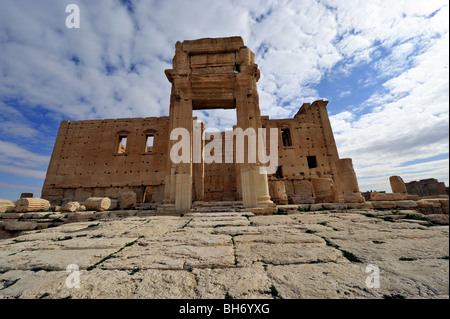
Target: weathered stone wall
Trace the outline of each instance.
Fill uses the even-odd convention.
[[[165,174],[166,157],[168,117],[159,118],[145,118],[77,121],[73,122],[65,121],[61,123],[42,192],[42,197],[56,204],[73,200],[82,202],[90,197],[106,196],[112,198],[118,198],[120,191],[135,191],[138,196],[138,201],[142,201],[146,187],[152,187],[152,201],[162,201],[162,187]],[[148,137],[153,137],[153,147],[147,150],[147,141]],[[126,137],[126,149],[120,148],[120,139],[124,145]]]
[[[444,183],[432,178],[429,179],[426,179],[418,181],[414,181],[407,183],[405,183],[408,194],[412,194],[417,195],[423,197],[423,196],[442,195],[448,195],[447,189]]]
[[[138,202],[144,202],[144,192],[151,194],[146,201],[162,203],[164,195],[164,179],[169,158],[167,152],[168,138],[168,117],[145,118],[80,121],[72,122],[62,121],[41,196],[55,204],[72,201],[84,202],[88,197],[106,197],[117,199],[122,192],[132,191],[136,193]],[[334,139],[324,127],[331,129],[326,111],[326,102],[318,101],[311,104],[304,104],[292,119],[270,119],[266,116],[262,116],[262,128],[279,128],[278,143],[278,172],[269,176],[269,185],[283,180],[288,203],[314,203],[319,196],[321,201],[358,201],[350,199],[352,194],[359,194],[356,178],[350,159],[339,159]],[[226,146],[224,134],[222,132],[222,163],[194,163],[193,188],[203,187],[203,197],[193,199],[207,201],[238,200],[242,198],[239,192],[239,177],[237,173],[237,165],[233,163],[225,163]],[[271,197],[283,197],[279,192],[280,186],[270,185]],[[330,184],[329,194],[323,198],[323,187],[317,185]],[[150,151],[146,149],[148,136],[153,136],[153,145]],[[119,141],[125,137],[127,141],[125,149],[120,147]]]
[[[269,181],[281,180],[285,181],[285,187],[289,202],[296,204],[314,202],[314,198],[321,197],[320,201],[348,201],[355,202],[364,200],[360,195],[355,173],[350,159],[339,159],[337,150],[326,108],[327,101],[319,100],[312,103],[304,103],[293,119],[270,119],[266,116],[262,117],[263,128],[279,128],[278,155],[278,172],[269,176]],[[323,186],[328,185],[325,197]]]
[[[210,201],[234,201],[238,199],[236,179],[236,171],[234,163],[225,163],[225,153],[230,150],[226,150],[226,145],[224,133],[222,133],[222,159],[220,163],[213,162],[204,164],[204,197],[203,201],[209,202]]]

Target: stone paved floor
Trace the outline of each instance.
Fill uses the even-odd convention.
[[[377,211],[334,211],[306,212],[289,215],[250,216],[240,213],[218,214],[187,214],[182,217],[130,217],[121,219],[71,223],[39,231],[30,231],[18,237],[0,240],[0,298],[262,298],[385,298],[394,297],[417,298],[449,298],[449,226],[430,226],[422,220],[399,220],[382,218]],[[79,268],[80,288],[69,287],[77,277],[75,272],[65,270],[72,264]],[[379,271],[379,288],[372,287],[377,283],[375,275]]]

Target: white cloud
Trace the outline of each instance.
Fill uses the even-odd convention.
[[[346,91],[342,91],[341,94],[340,92],[338,96],[341,98],[348,96],[352,93],[351,92],[350,90],[344,90]]]
[[[0,164],[0,172],[2,172],[15,175],[29,178],[44,179],[46,175],[46,171],[39,170],[13,166],[14,165],[4,165]]]
[[[448,33],[440,38],[433,39],[430,49],[414,57],[415,66],[390,79],[383,84],[385,92],[375,94],[370,97],[367,103],[373,107],[373,111],[356,119],[350,118],[346,112],[331,116],[331,121],[336,133],[335,137],[339,152],[341,156],[352,158],[359,177],[364,185],[364,178],[389,172],[393,175],[405,175],[417,179],[424,176],[433,177],[438,173],[440,178],[448,184],[448,161],[430,162],[421,166],[430,168],[427,174],[414,173],[414,166],[400,167],[400,164],[419,159],[424,159],[448,153],[449,149],[449,130],[448,43]],[[386,185],[386,181],[382,183],[377,182],[379,186]]]
[[[50,159],[49,157],[31,152],[20,146],[14,143],[0,141],[0,171],[27,177],[41,178],[45,177],[45,171],[38,169],[46,169]]]

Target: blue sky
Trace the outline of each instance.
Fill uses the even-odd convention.
[[[246,45],[255,53],[261,76],[258,86],[261,113],[272,118],[291,118],[303,103],[321,99],[329,100],[328,109],[340,157],[352,157],[361,190],[390,190],[388,179],[390,175],[400,175],[406,182],[432,177],[449,184],[449,6],[448,0],[422,1],[347,1],[316,0],[274,1],[250,0],[245,1],[175,0],[158,1],[112,0],[99,1],[57,0],[37,1],[27,0],[1,0],[0,8],[0,198],[16,200],[23,191],[39,196],[58,129],[61,120],[78,120],[169,115],[170,85],[163,72],[170,67],[176,41],[209,37],[242,36]],[[194,112],[209,127],[226,128],[236,123],[233,110],[216,110],[209,112]],[[72,2],[80,7],[81,19],[80,29],[67,29],[65,7]]]

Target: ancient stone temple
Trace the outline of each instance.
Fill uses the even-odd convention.
[[[55,204],[76,200],[82,202],[91,196],[105,196],[116,200],[122,192],[136,192],[138,201],[155,203],[164,211],[188,211],[193,201],[242,201],[245,207],[272,207],[276,203],[364,202],[360,192],[351,159],[339,159],[326,107],[328,102],[322,100],[303,104],[292,119],[271,119],[260,114],[257,85],[260,75],[253,51],[245,46],[241,37],[225,38],[209,38],[176,43],[172,69],[165,71],[166,77],[172,83],[169,117],[157,117],[76,121],[63,121],[60,126],[41,196]],[[205,125],[193,117],[192,110],[206,110],[210,109],[235,109],[237,121],[235,128],[249,133],[239,142],[238,136],[224,132],[214,139],[220,139],[220,153],[216,147],[214,151],[222,159],[232,152],[231,160],[207,161],[202,154],[209,151],[208,144],[213,142],[205,138]],[[275,170],[266,172],[267,164],[257,156],[251,161],[254,150],[264,146],[269,149],[270,140],[267,135],[262,139],[259,129],[265,129],[278,143],[275,156],[277,163]],[[174,161],[171,153],[177,144],[181,133],[186,134],[188,141],[184,161]],[[241,151],[245,161],[235,160]]]

